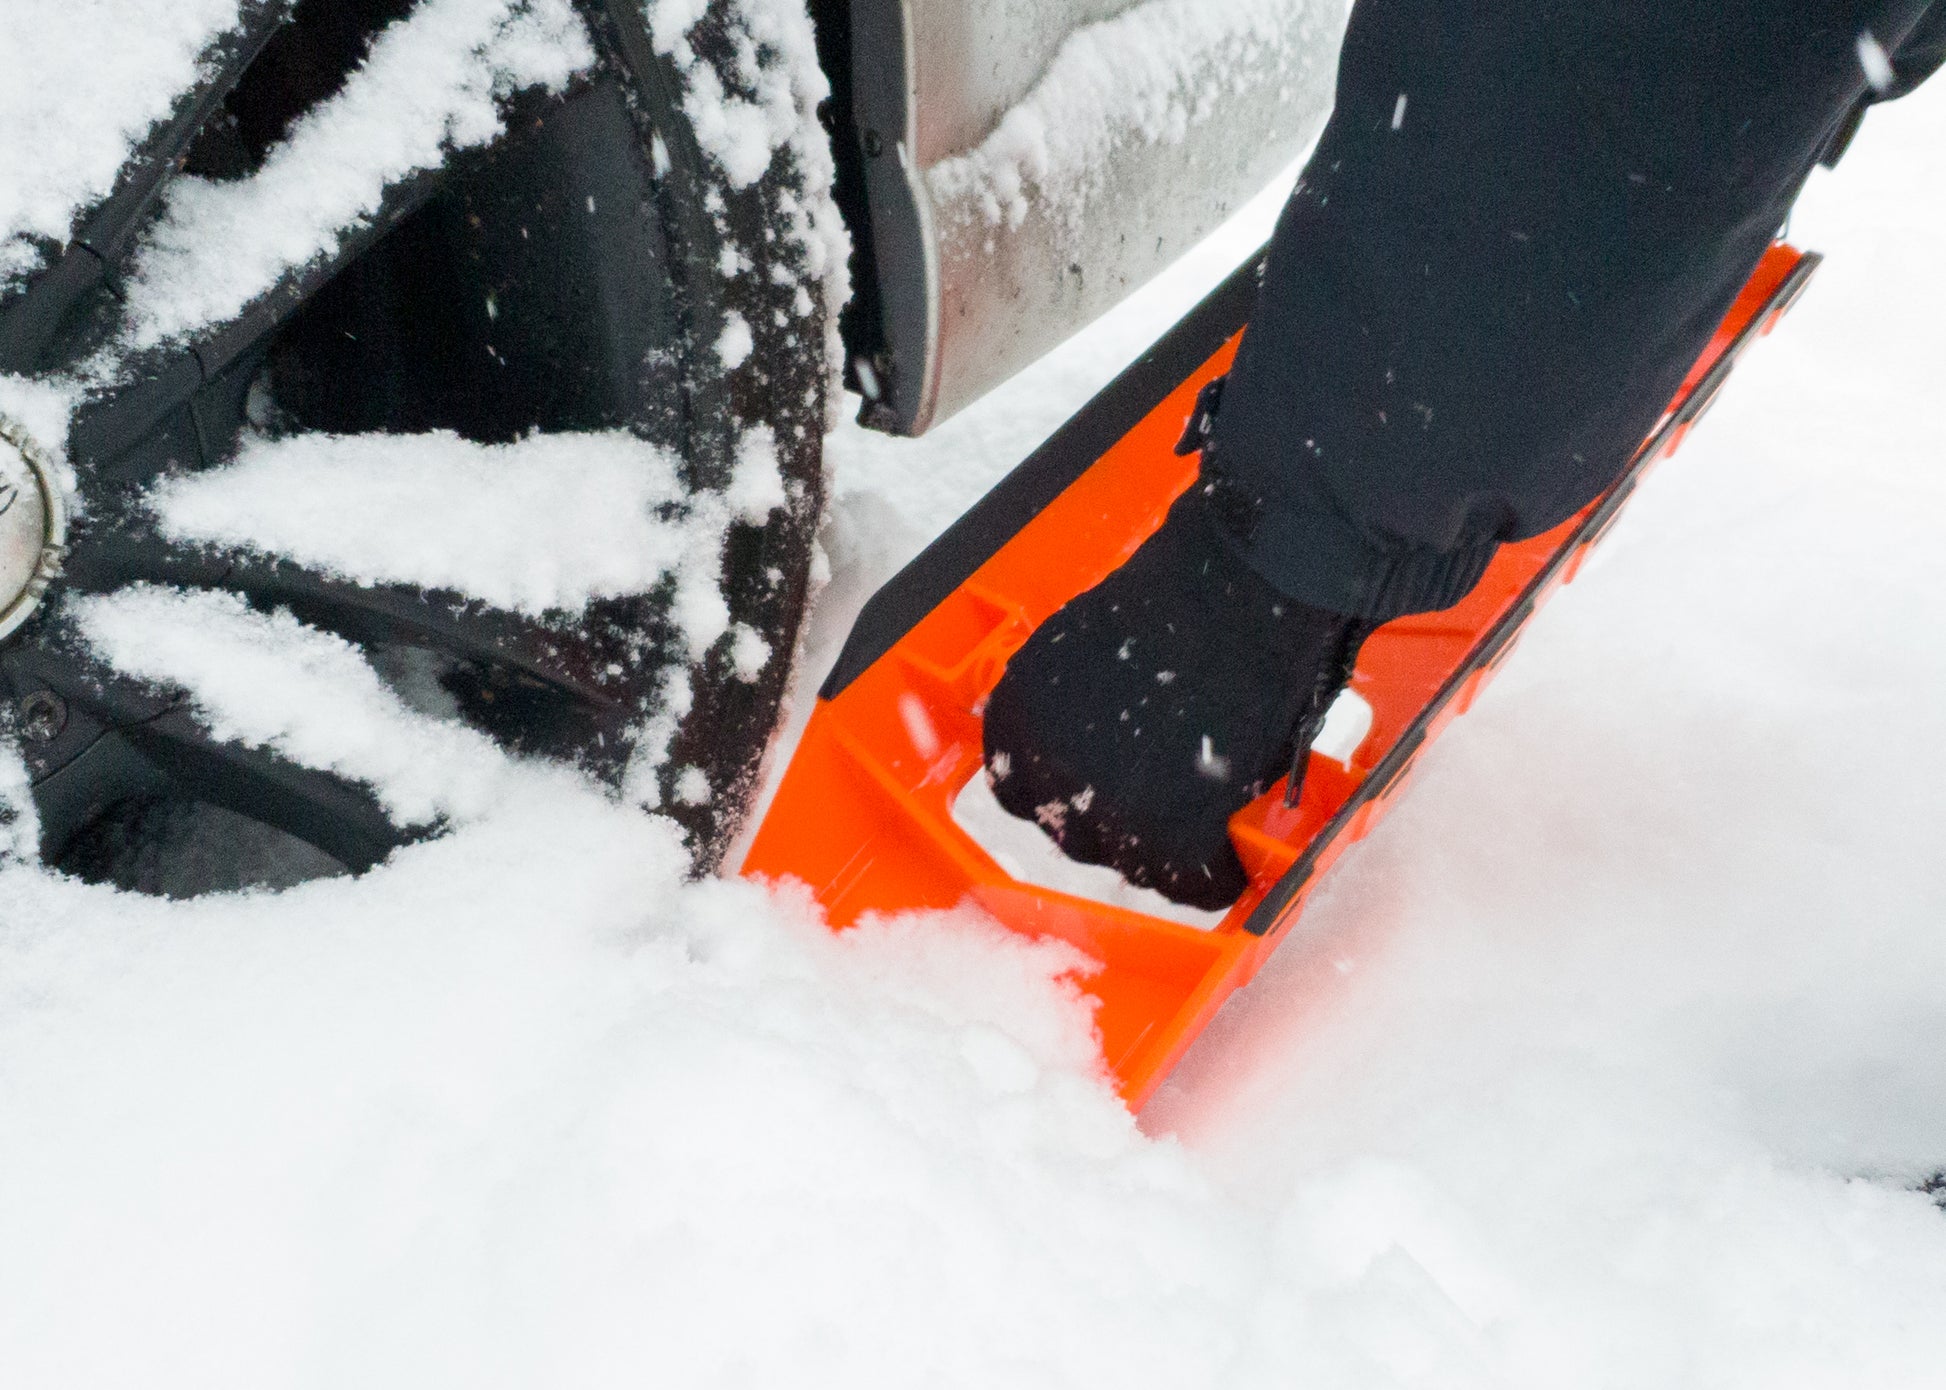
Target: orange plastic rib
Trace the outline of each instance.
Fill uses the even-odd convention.
[[[1233,818],[1232,833],[1253,885],[1216,928],[1206,931],[1017,881],[953,822],[951,803],[981,768],[980,707],[1011,655],[1046,617],[1120,565],[1157,528],[1173,500],[1196,476],[1196,461],[1172,451],[1200,387],[1229,367],[1238,339],[1232,338],[854,682],[816,708],[743,867],[746,874],[810,885],[835,928],[863,916],[976,903],[1012,930],[1069,941],[1101,964],[1081,985],[1095,998],[1104,1060],[1131,1108],[1143,1103],[1231,993],[1248,981],[1299,916],[1313,886],[1342,852],[1365,835],[1396,797],[1418,751],[1469,706],[1536,605],[1573,573],[1649,465],[1674,449],[1710,402],[1742,347],[1771,328],[1817,262],[1780,242],[1768,252],[1659,425],[1615,488],[1577,517],[1532,540],[1503,546],[1474,593],[1453,609],[1390,622],[1365,644],[1352,684],[1373,709],[1373,726],[1347,767],[1314,754],[1297,807],[1285,810],[1281,784]]]

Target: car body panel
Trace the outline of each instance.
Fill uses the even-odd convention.
[[[867,398],[867,423],[916,435],[968,405],[1119,302],[1206,234],[1300,155],[1328,116],[1347,5],[1339,0],[1027,0],[852,0],[853,119],[863,156],[883,349],[853,373]]]

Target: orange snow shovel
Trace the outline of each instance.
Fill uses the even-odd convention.
[[[1779,242],[1770,248],[1661,420],[1617,482],[1583,512],[1544,535],[1502,547],[1477,588],[1453,609],[1387,622],[1363,647],[1351,687],[1373,710],[1370,730],[1344,765],[1313,752],[1296,806],[1286,809],[1282,782],[1231,819],[1231,833],[1252,884],[1221,922],[1209,931],[1017,880],[953,820],[952,802],[982,769],[981,708],[1009,658],[1045,618],[1123,563],[1159,525],[1174,499],[1196,478],[1197,462],[1173,452],[1201,386],[1227,369],[1254,300],[1261,255],[1243,267],[868,602],[833,670],[743,866],[744,874],[807,883],[836,928],[876,915],[973,903],[1013,930],[1067,940],[1100,964],[1079,983],[1093,998],[1105,1064],[1130,1107],[1139,1109],[1232,992],[1247,982],[1294,925],[1323,873],[1386,812],[1424,746],[1469,706],[1542,600],[1573,575],[1654,461],[1672,452],[1713,400],[1745,347],[1769,330],[1802,290],[1820,259]]]

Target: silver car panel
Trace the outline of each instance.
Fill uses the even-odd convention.
[[[861,373],[870,424],[916,435],[963,408],[1108,310],[1201,238],[1282,170],[1313,140],[1329,111],[1346,0],[853,0],[854,116],[866,154],[866,179],[886,352]]]

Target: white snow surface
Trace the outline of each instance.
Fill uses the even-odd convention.
[[[584,26],[568,0],[422,0],[376,36],[367,54],[339,91],[304,116],[250,177],[230,182],[179,176],[168,187],[164,213],[137,257],[129,290],[127,345],[140,349],[234,317],[285,274],[329,253],[352,224],[375,215],[387,188],[416,173],[437,168],[451,152],[491,142],[505,127],[499,104],[516,90],[537,86],[556,91],[595,57]]]
[[[65,242],[79,211],[109,195],[128,149],[171,110],[177,94],[190,86],[209,42],[238,22],[238,0],[9,0],[0,10],[0,61],[7,75],[0,83],[0,288],[41,262],[34,241]],[[49,102],[48,93],[70,94],[74,99]]]
[[[532,775],[482,746],[454,756],[492,774],[460,824],[361,877],[191,904],[133,898],[18,864],[0,868],[0,1357],[10,1384],[96,1386],[1112,1385],[1186,1387],[1916,1387],[1937,1385],[1946,1350],[1946,1214],[1909,1186],[1946,1162],[1946,732],[1946,560],[1937,373],[1946,356],[1946,287],[1935,249],[1946,198],[1946,86],[1873,114],[1842,170],[1815,182],[1793,231],[1832,258],[1791,320],[1753,355],[1691,444],[1655,475],[1600,554],[1536,622],[1497,682],[1432,751],[1393,818],[1338,866],[1294,938],[1198,1045],[1137,1126],[1100,1083],[1067,952],[1006,937],[970,916],[921,916],[831,937],[796,895],[741,882],[684,883],[672,829],[565,775]],[[865,594],[1248,252],[1276,210],[1263,200],[1170,275],[999,394],[917,444],[836,434],[830,581],[812,629],[808,688]],[[432,730],[400,723],[352,663],[285,622],[141,590],[83,615],[95,639],[197,688],[207,716],[331,766]]]

